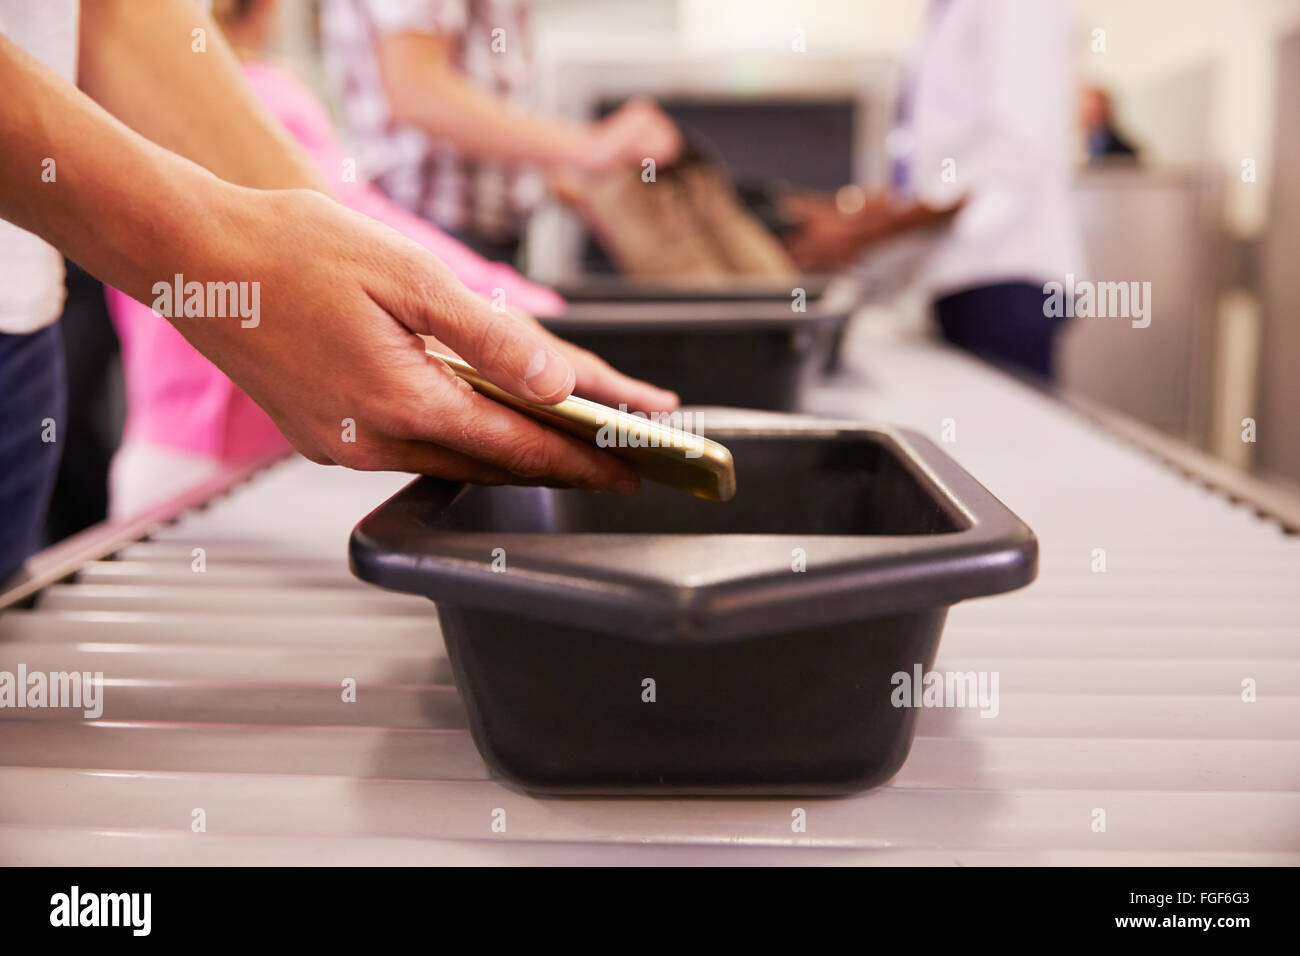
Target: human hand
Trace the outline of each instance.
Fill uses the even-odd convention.
[[[653,159],[657,165],[669,165],[681,155],[684,144],[680,131],[654,101],[644,97],[637,97],[628,101],[606,118],[591,125],[576,159],[578,166],[587,172],[598,173],[620,166],[638,166],[646,159]]]
[[[795,194],[783,199],[783,212],[800,225],[786,240],[788,250],[798,265],[805,269],[834,268],[849,264],[870,247],[901,233],[943,227],[963,207],[965,200],[960,196],[946,206],[933,206],[913,200],[900,201],[881,191],[864,192],[860,187],[848,186],[838,191],[834,200],[813,194]]]
[[[812,270],[842,267],[854,260],[864,245],[859,210],[849,214],[841,210],[833,198],[811,193],[789,195],[782,200],[782,212],[797,224],[794,231],[784,239],[788,252],[801,269]]]
[[[475,392],[442,363],[426,355],[421,334],[436,337],[500,387],[528,401],[552,404],[568,396],[578,381],[594,396],[637,406],[673,407],[675,396],[620,376],[594,357],[556,339],[533,320],[511,310],[495,311],[485,299],[467,290],[436,257],[394,231],[308,190],[261,192],[222,185],[214,222],[222,223],[191,250],[182,250],[175,267],[189,280],[259,282],[261,310],[255,325],[244,328],[238,318],[175,317],[172,324],[266,410],[292,445],[310,460],[368,470],[400,470],[482,483],[547,483],[631,493],[639,484],[627,462],[523,416]]]
[[[679,406],[679,397],[673,392],[623,374],[612,367],[598,355],[562,339],[545,330],[537,319],[521,311],[515,310],[518,319],[541,331],[575,370],[574,392],[591,400],[614,407],[624,403],[631,410],[650,412],[670,412]]]
[[[650,412],[670,412],[679,406],[679,398],[675,393],[623,374],[615,369],[596,354],[564,340],[547,331],[536,318],[517,308],[508,309],[518,321],[538,330],[575,369],[574,393],[591,400],[614,407],[622,404],[631,410]],[[424,335],[420,336],[430,349],[470,361],[435,336]]]

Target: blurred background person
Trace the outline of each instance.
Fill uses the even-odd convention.
[[[1082,251],[1070,199],[1072,94],[1070,18],[1064,0],[990,0],[978,3],[933,0],[927,11],[916,47],[904,66],[895,112],[896,122],[887,142],[891,165],[889,190],[869,193],[843,189],[836,200],[805,195],[791,197],[787,209],[800,225],[790,240],[790,251],[802,268],[821,269],[845,265],[885,239],[921,229],[934,229],[934,241],[919,264],[918,282],[932,299],[934,316],[945,339],[980,356],[1048,380],[1053,379],[1055,344],[1062,320],[1045,315],[1043,283],[1083,272]]]
[[[109,515],[108,482],[111,460],[120,442],[123,410],[123,384],[119,359],[119,345],[106,305],[103,284],[70,260],[65,260],[65,300],[57,325],[66,369],[67,406],[60,440],[63,450],[45,522],[44,538],[48,542],[58,541],[104,520]]]
[[[127,402],[123,441],[111,463],[110,508],[113,518],[127,518],[207,478],[225,466],[244,464],[289,447],[268,415],[213,364],[189,344],[172,325],[124,293],[108,289],[109,311],[121,342]],[[553,315],[564,309],[564,301],[549,289],[526,280],[506,265],[489,261],[391,201],[369,184],[339,177],[344,155],[325,109],[314,94],[290,72],[264,58],[263,51],[273,25],[279,0],[214,0],[212,13],[241,59],[243,75],[261,102],[303,148],[324,176],[335,182],[336,197],[344,204],[394,228],[436,254],[472,290],[534,315]],[[675,401],[670,394],[647,388],[642,397],[651,404]],[[583,360],[595,368],[600,364],[590,355]]]
[[[1103,162],[1137,162],[1138,152],[1135,146],[1119,132],[1115,124],[1110,94],[1100,87],[1089,86],[1081,89],[1079,111],[1081,128],[1084,135],[1084,143],[1089,163],[1094,165]]]
[[[341,88],[345,115],[358,148],[361,168],[389,197],[459,237],[489,258],[513,262],[518,255],[523,214],[541,198],[542,186],[533,167],[552,167],[596,173],[621,165],[638,165],[646,158],[668,164],[682,151],[682,138],[674,125],[650,100],[634,99],[601,121],[584,124],[524,111],[522,107],[532,76],[529,4],[524,0],[322,0],[323,52]]]

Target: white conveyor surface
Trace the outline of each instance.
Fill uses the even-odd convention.
[[[75,581],[47,587],[34,608],[0,612],[0,669],[103,671],[105,712],[97,721],[66,711],[0,710],[0,864],[616,863],[1081,864],[1298,863],[1300,852],[1300,538],[1165,467],[1045,396],[940,347],[859,338],[849,352],[852,374],[816,392],[813,410],[910,426],[929,435],[1028,522],[1042,542],[1040,579],[1022,592],[959,604],[950,614],[936,668],[1000,673],[1000,714],[985,720],[975,710],[922,711],[912,756],[888,785],[847,799],[537,800],[493,782],[472,745],[429,603],[357,583],[346,570],[345,540],[357,520],[408,480],[288,461],[108,560],[87,565]],[[807,831],[791,832],[792,808],[807,812]],[[357,681],[357,702],[342,702],[341,680]],[[1091,571],[1095,548],[1105,548],[1106,573]],[[206,572],[191,570],[193,548],[204,548]],[[506,809],[506,833],[491,829],[495,809]],[[1256,682],[1257,700],[1242,701],[1243,680]],[[200,808],[207,829],[191,829]],[[943,442],[948,418],[957,441]]]

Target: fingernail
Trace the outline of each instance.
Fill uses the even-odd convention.
[[[543,401],[554,400],[558,393],[571,391],[572,386],[573,370],[559,355],[546,347],[542,347],[535,352],[525,372],[525,382],[536,398]]]

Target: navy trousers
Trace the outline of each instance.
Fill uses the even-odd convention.
[[[41,547],[41,531],[58,469],[62,434],[66,417],[66,388],[63,353],[57,324],[27,335],[0,333],[0,586],[17,572],[25,560]]]
[[[1045,381],[1053,381],[1055,376],[1055,342],[1064,320],[1045,316],[1044,311],[1045,294],[1040,284],[1014,282],[969,289],[940,298],[934,302],[935,316],[946,340],[985,359],[1029,373]]]

